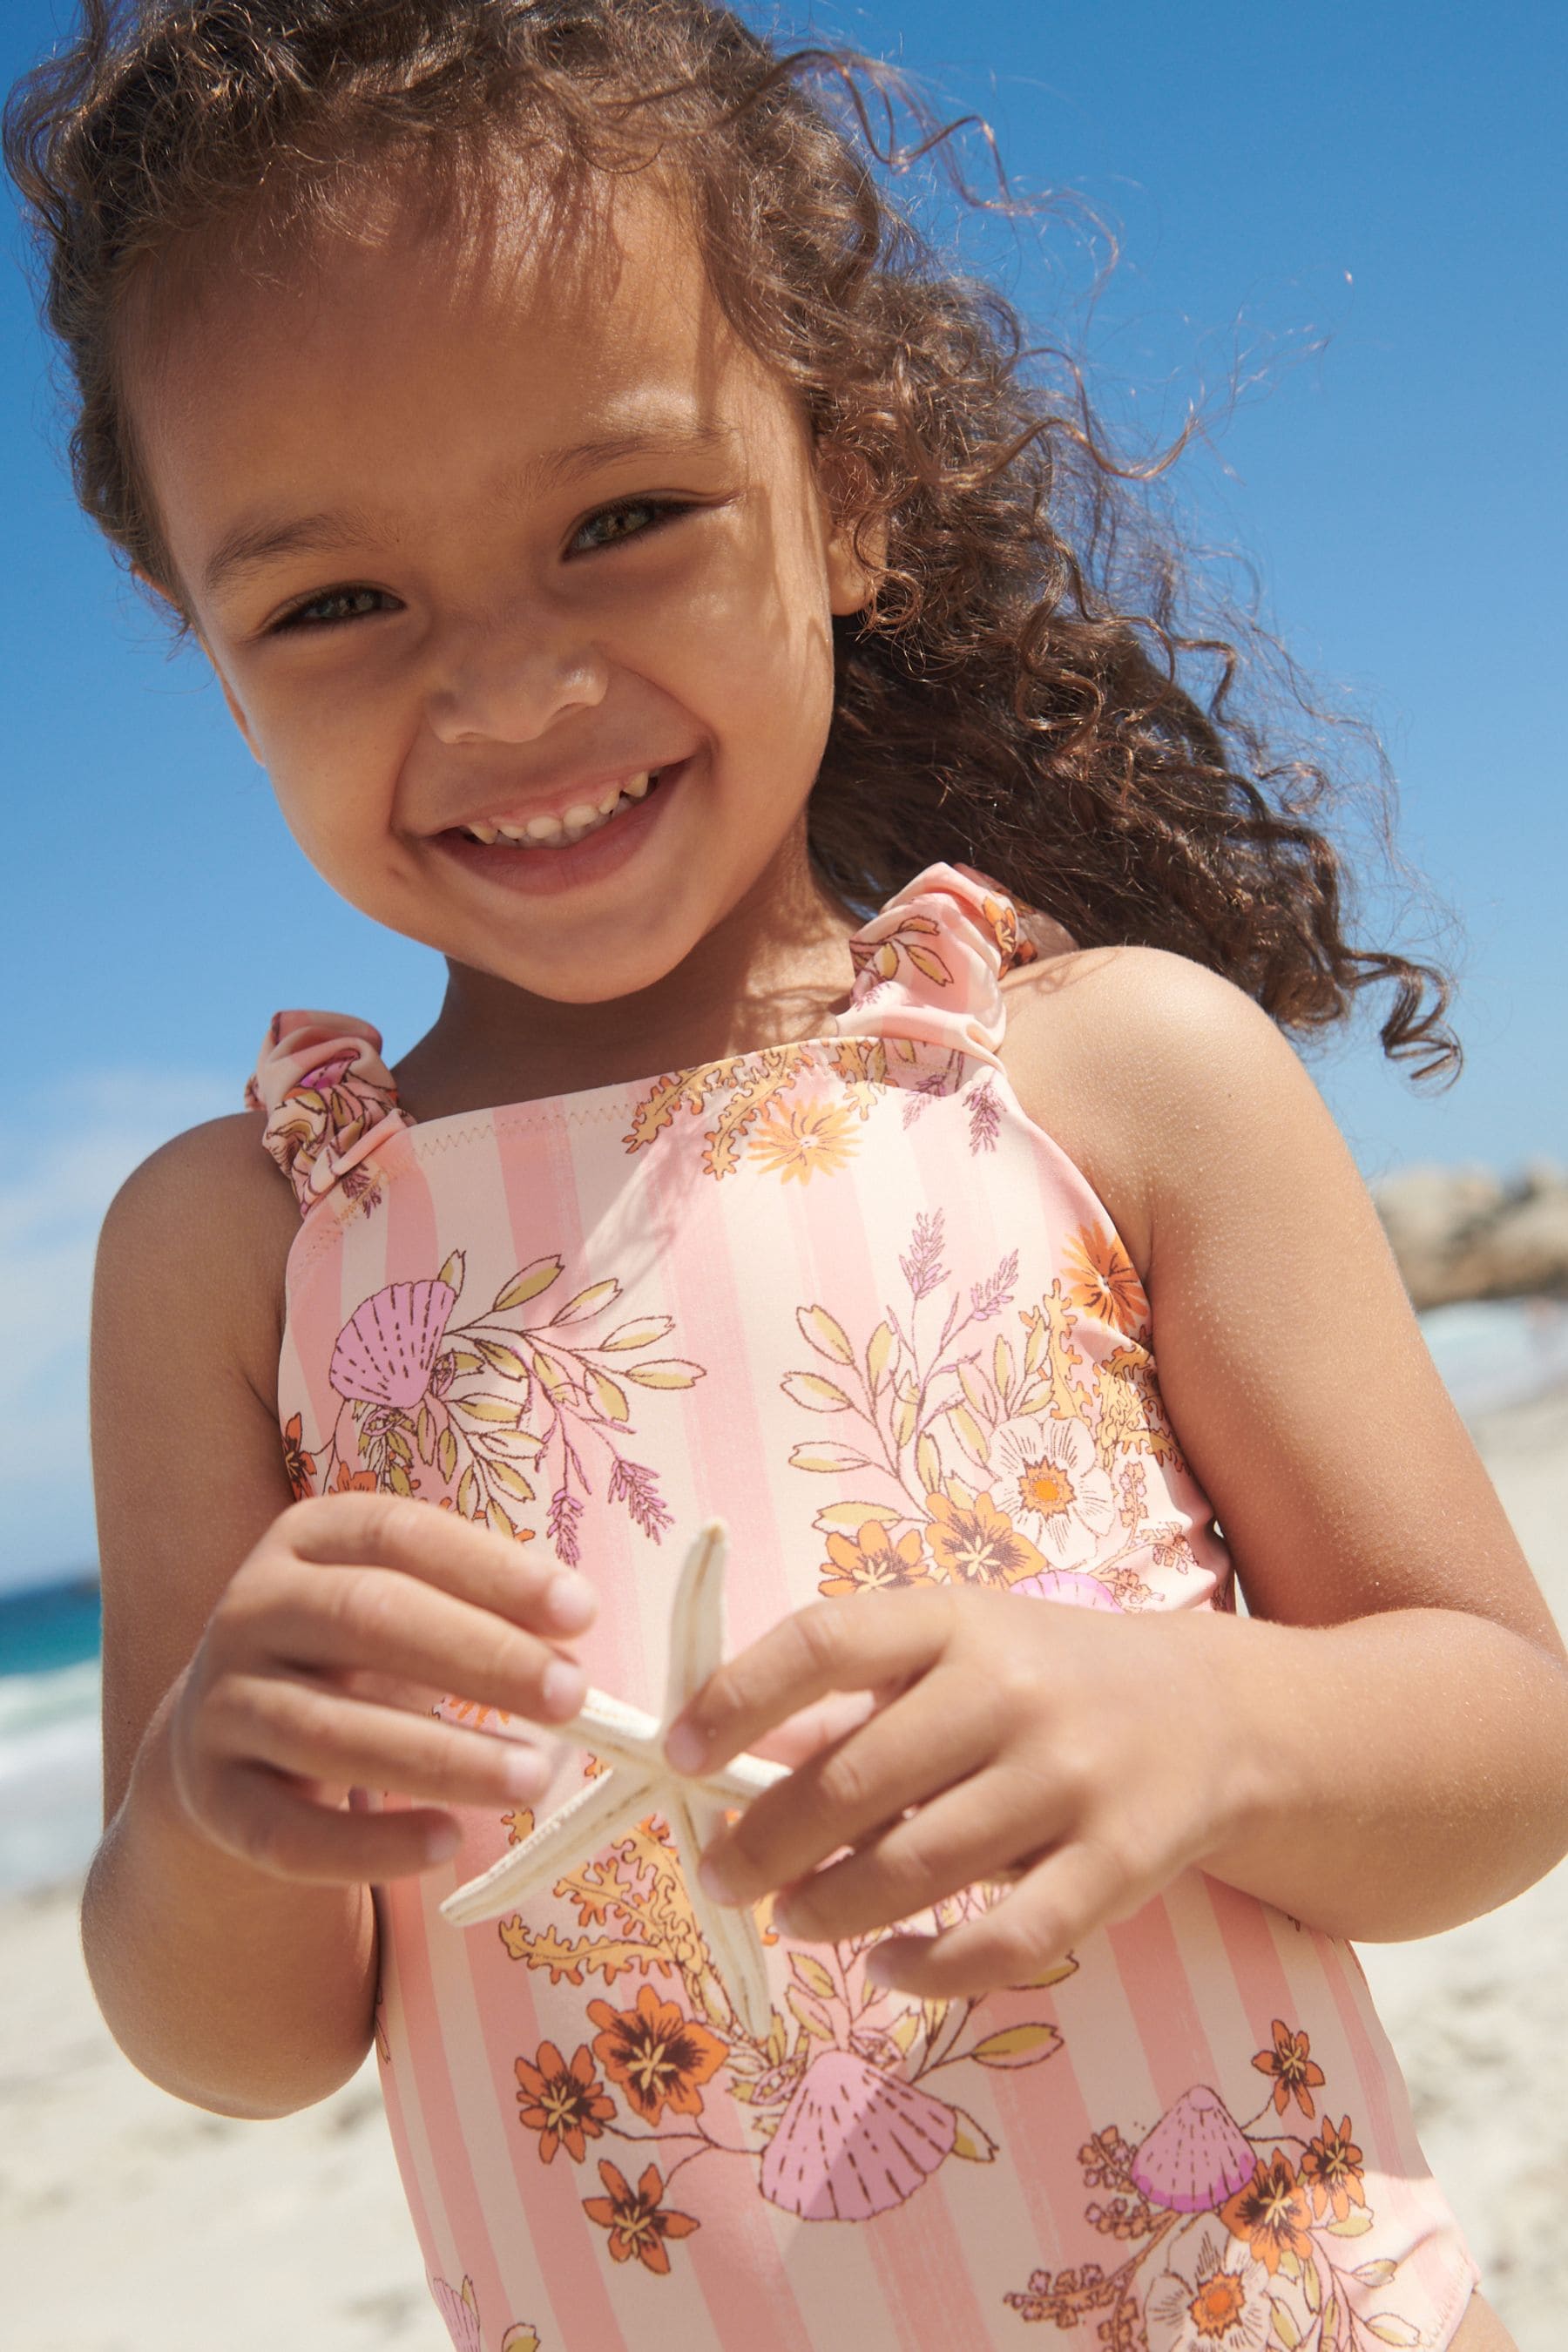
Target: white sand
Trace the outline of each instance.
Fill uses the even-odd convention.
[[[93,2005],[77,1944],[74,1889],[0,1905],[0,2342],[21,2352],[445,2352],[447,2336],[428,2300],[392,2159],[373,2065],[321,2107],[278,2124],[236,2124],[180,2105],[138,2077],[110,2042]],[[1568,1865],[1500,1913],[1421,1945],[1368,1948],[1363,1955],[1379,2004],[1411,2084],[1424,2145],[1469,2232],[1492,2296],[1525,2352],[1562,2352],[1568,2300]],[[1478,1432],[1495,1480],[1560,1620],[1568,1624],[1568,1391]]]

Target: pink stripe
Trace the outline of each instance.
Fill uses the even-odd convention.
[[[865,2225],[888,2311],[896,2330],[893,2343],[964,2347],[964,2352],[991,2339],[988,2318],[974,2292],[963,2245],[941,2188],[940,2172],[935,2180],[903,2205]],[[868,2352],[876,2339],[862,2337]]]
[[[506,2135],[518,2201],[518,2242],[548,2263],[547,2291],[556,2314],[569,2313],[582,2341],[598,2352],[628,2352],[603,2273],[601,2235],[582,2212],[582,2198],[601,2193],[595,2159],[606,2154],[625,2168],[621,2143],[607,2136],[584,2139],[584,2161],[577,2167],[563,2145],[546,2168],[541,2157],[542,2137],[522,2124],[520,2105],[511,2105]],[[496,1922],[465,1930],[476,2017],[483,2037],[491,2084],[506,2086],[495,2097],[499,2105],[516,2091],[515,2061],[521,2056],[534,2063],[542,2035],[527,1965],[510,1960],[500,1940]],[[574,2042],[562,2053],[569,2064],[578,2045]],[[560,2204],[558,2214],[547,2210],[552,2200]],[[456,1933],[443,1923],[432,1932]]]
[[[1163,2112],[1196,2084],[1215,2085],[1216,2063],[1193,1997],[1168,1909],[1157,1897],[1131,1919],[1106,1930],[1132,2016],[1142,2021],[1139,2036]]]
[[[473,2276],[481,2313],[499,2313],[507,2300],[505,2284],[489,2235],[468,2151],[461,2114],[447,2057],[433,1987],[426,1930],[416,1913],[417,1897],[404,1909],[398,1924],[398,1959],[415,2088],[440,2177],[453,2243],[451,2258],[457,2276],[447,2274],[447,2283],[459,2288],[465,2275]]]

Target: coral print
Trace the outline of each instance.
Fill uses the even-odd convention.
[[[857,1491],[818,1511],[815,1524],[827,1541],[818,1588],[826,1595],[924,1582],[996,1586],[1108,1611],[1139,1607],[1153,1597],[1136,1564],[1142,1558],[1183,1570],[1194,1563],[1184,1529],[1151,1517],[1143,1460],[1182,1467],[1153,1381],[1144,1294],[1121,1243],[1100,1223],[1079,1226],[1064,1255],[1068,1276],[1033,1303],[1018,1303],[1019,1252],[1011,1250],[986,1275],[962,1285],[951,1272],[943,1212],[920,1213],[899,1263],[906,1292],[861,1342],[822,1304],[797,1309],[798,1330],[819,1363],[787,1373],[782,1386],[795,1406],[839,1424],[832,1438],[798,1441],[790,1463]],[[1073,1342],[1087,1322],[1112,1338],[1091,1357]]]
[[[1282,2086],[1310,2119],[1314,2111],[1307,2078],[1321,2085],[1324,2073],[1310,2057],[1310,2035],[1276,2020],[1273,2050],[1256,2054],[1253,2066],[1276,2077],[1275,2090],[1247,2125],[1238,2124],[1214,2089],[1201,2085],[1187,2091],[1134,2147],[1110,2125],[1079,2151],[1086,2187],[1110,2193],[1084,2208],[1090,2227],[1133,2250],[1109,2273],[1097,2262],[1035,2274],[1005,2300],[1026,2320],[1073,2331],[1098,2317],[1098,2340],[1111,2352],[1372,2352],[1376,2346],[1419,2347],[1428,2339],[1399,2313],[1368,2306],[1401,2267],[1396,2260],[1353,2261],[1352,2243],[1374,2227],[1350,2117],[1323,2125],[1315,2138],[1271,2130]]]
[[[546,1533],[559,1559],[571,1565],[579,1558],[579,1525],[585,1506],[600,1490],[657,1543],[670,1522],[654,1471],[622,1452],[622,1441],[634,1434],[630,1390],[665,1391],[690,1388],[704,1368],[683,1358],[648,1354],[674,1328],[669,1316],[640,1316],[598,1329],[622,1297],[619,1280],[602,1276],[546,1309],[550,1294],[563,1286],[564,1261],[559,1255],[540,1258],[510,1276],[487,1308],[454,1322],[465,1283],[465,1255],[454,1251],[433,1278],[390,1284],[363,1302],[337,1334],[328,1381],[343,1404],[328,1435],[306,1454],[299,1413],[285,1425],[285,1454],[295,1492],[377,1490],[432,1500],[522,1541],[539,1532],[523,1516],[546,1493]]]

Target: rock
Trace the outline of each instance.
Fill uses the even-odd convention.
[[[1568,1294],[1568,1173],[1555,1162],[1537,1159],[1511,1183],[1483,1168],[1416,1167],[1399,1172],[1374,1188],[1374,1201],[1413,1302],[1419,1309],[1464,1300]]]

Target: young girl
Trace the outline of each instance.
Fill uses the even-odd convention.
[[[1417,1937],[1514,1895],[1568,1843],[1564,1652],[1420,1340],[1367,1196],[1286,1037],[1338,1020],[1364,983],[1392,981],[1391,1053],[1448,1055],[1434,974],[1346,941],[1336,856],[1265,741],[1190,678],[1157,549],[1149,618],[1116,590],[1116,488],[1084,422],[1024,383],[1011,312],[940,269],[893,215],[821,58],[785,60],[707,0],[149,0],[124,19],[87,0],[85,32],[14,101],[10,156],[46,239],[50,310],[79,385],[77,474],[88,510],[200,642],[305,854],[348,900],[447,958],[444,1009],[394,1075],[363,1019],[289,1011],[272,1022],[245,1115],[182,1136],[131,1180],[105,1227],[96,1311],[94,1426],[103,1538],[108,1815],[83,1913],[96,1990],[127,2054],[184,2099],[256,2117],[317,2101],[378,2047],[394,2137],[438,2306],[464,2352],[1011,2347],[1047,2322],[1079,2352],[1502,2347],[1345,1938]],[[655,1706],[685,1543],[714,1514],[731,1529],[730,1656],[686,1708],[668,1760],[710,1770],[747,1748],[795,1769],[725,1825],[703,1860],[714,1900],[751,1907],[768,1969],[765,2032],[705,1937],[676,1844],[655,1811],[484,1926],[456,1927],[438,1907],[606,1765],[551,1732],[595,1685]]]

